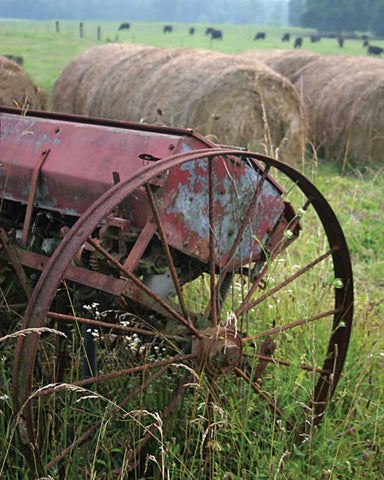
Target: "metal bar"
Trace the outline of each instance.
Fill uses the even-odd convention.
[[[215,232],[214,215],[214,211],[213,170],[213,164],[214,158],[208,160],[209,172],[209,250],[210,256],[209,260],[210,264],[210,293],[211,297],[210,302],[210,314],[213,326],[216,327],[218,323],[218,316],[217,314],[218,310],[216,289],[215,284],[216,259],[215,252]]]
[[[135,457],[140,452],[143,447],[154,435],[153,433],[158,427],[155,423],[149,428],[147,429],[147,433],[141,441],[137,446],[134,451],[131,452],[129,460],[132,464],[128,466],[128,471],[132,471],[137,465],[138,461]],[[180,402],[183,394],[186,389],[186,385],[183,381],[177,391],[174,398],[166,408],[161,413],[160,417],[163,422],[164,420],[173,409],[175,409]],[[114,473],[122,473],[117,471]]]
[[[118,296],[124,293],[127,285],[127,280],[116,278],[92,270],[92,275],[90,275],[90,270],[85,268],[76,266],[71,264],[67,266],[64,275],[65,279],[103,291]],[[37,270],[43,271],[50,257],[23,250],[23,249],[15,247],[21,264]]]
[[[234,372],[239,376],[244,379],[248,383],[249,383],[253,390],[265,400],[273,413],[278,414],[281,419],[285,421],[289,427],[293,430],[295,427],[294,423],[290,420],[284,417],[283,413],[277,406],[265,393],[263,393],[258,384],[254,382],[241,370],[237,367],[235,367]]]
[[[243,352],[244,356],[251,358],[259,359],[269,363],[272,363],[280,366],[280,365],[288,367],[293,367],[316,373],[326,374],[329,375],[331,371],[314,367],[315,366],[306,365],[304,364],[296,365],[291,362],[286,361],[278,359],[274,357],[257,354],[249,354]]]
[[[234,242],[228,255],[227,263],[224,267],[221,273],[223,275],[228,272],[230,265],[231,260],[235,253],[240,243],[245,229],[248,222],[255,211],[260,192],[268,175],[268,173],[271,165],[267,165],[264,170],[264,171],[256,188],[252,199],[244,217],[240,228]]]
[[[140,280],[137,277],[127,270],[111,255],[102,247],[90,237],[86,240],[98,251],[119,271],[124,275],[128,277],[133,283],[150,296],[171,314],[175,318],[179,321],[191,331],[198,337],[201,338],[203,335],[190,323],[158,295],[149,288]]]
[[[131,272],[135,269],[139,261],[142,257],[144,253],[156,230],[156,225],[153,219],[148,219],[146,223],[140,233],[135,243],[123,265],[125,269]]]
[[[34,203],[40,172],[43,165],[50,152],[50,148],[42,152],[39,161],[35,165],[32,175],[30,189],[25,217],[24,222],[22,234],[21,244],[26,247],[32,216]]]
[[[28,298],[32,295],[32,289],[29,283],[28,278],[23,268],[22,263],[19,258],[18,253],[17,247],[12,243],[12,240],[6,233],[3,229],[0,229],[0,239],[4,249],[11,264],[17,276],[21,286]]]
[[[124,333],[137,333],[142,335],[153,336],[160,336],[165,337],[157,332],[134,327],[128,327],[123,325],[115,324],[98,320],[90,319],[63,314],[54,312],[48,312],[47,315],[49,317],[61,321],[76,323],[86,324],[95,327],[107,328]]]
[[[271,264],[280,253],[282,251],[292,242],[295,237],[290,238],[284,238],[273,251],[271,255],[268,257],[267,262],[259,274],[256,280],[251,287],[238,310],[235,313],[238,317],[244,310],[244,305],[248,302],[252,296],[256,289],[260,284],[267,273]],[[289,223],[290,231],[294,231],[300,221],[302,215],[298,215]],[[306,211],[311,202],[312,201],[308,199],[303,207],[303,211]],[[245,310],[248,311],[250,307]]]
[[[149,184],[146,184],[145,188],[148,196],[150,205],[152,210],[159,233],[163,248],[166,255],[167,261],[176,290],[180,304],[182,312],[185,318],[189,319],[189,315],[184,301],[184,297],[178,277],[177,273],[170,250],[166,237],[163,226],[157,206],[155,200],[152,190]]]
[[[81,387],[98,382],[106,381],[125,375],[133,374],[160,367],[169,365],[176,362],[180,362],[194,358],[194,353],[182,356],[177,356],[161,361],[129,368],[110,373],[87,378],[72,382],[71,385]],[[42,389],[33,395],[35,397],[40,397],[52,394],[61,390],[65,390],[67,388],[67,384],[57,385],[52,386]]]
[[[319,263],[334,253],[335,249],[336,248],[332,248],[326,252],[315,260],[309,263],[304,267],[297,271],[296,273],[289,277],[278,285],[268,291],[268,292],[257,299],[250,303],[246,304],[247,301],[250,297],[250,292],[244,300],[242,304],[236,312],[237,317],[242,313],[248,311],[278,291],[285,287]],[[251,290],[253,294],[253,286]]]
[[[327,311],[309,318],[305,318],[301,320],[270,329],[259,334],[254,335],[247,337],[242,338],[242,342],[252,341],[257,339],[263,337],[274,334],[277,334],[283,331],[305,324],[310,323],[317,320],[339,313],[340,309],[334,309]]]
[[[98,430],[103,422],[105,422],[106,418],[103,418],[103,420],[98,422],[91,427],[69,446],[67,447],[58,455],[49,462],[48,462],[46,466],[47,470],[56,464],[61,460],[75,448],[79,446],[85,442],[90,436]],[[165,372],[166,368],[162,368],[146,381],[146,382],[136,389],[121,402],[108,414],[107,418],[109,418],[120,409],[122,408],[134,398],[143,390],[149,386],[154,380],[160,376]]]

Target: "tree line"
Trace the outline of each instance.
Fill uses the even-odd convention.
[[[338,33],[359,31],[364,32],[370,32],[375,35],[380,36],[384,36],[384,0],[290,0],[290,11],[294,13],[300,11],[298,18],[294,18],[302,26],[314,28],[321,32],[325,32],[330,31]]]
[[[224,23],[266,25],[283,25],[287,23],[287,0],[208,0],[147,0],[54,0],[0,0],[0,17],[26,18],[33,19],[91,20],[150,21],[196,23],[208,23],[217,24]]]
[[[221,24],[220,23],[266,25],[297,26],[313,28],[321,32],[336,32],[369,31],[376,35],[384,35],[384,0],[208,0],[139,0],[0,0],[0,17],[23,18],[43,20],[49,19],[131,21],[148,21]]]

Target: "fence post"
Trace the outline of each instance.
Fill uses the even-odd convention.
[[[57,19],[55,22],[55,27],[56,33],[59,33],[60,31],[59,21]]]

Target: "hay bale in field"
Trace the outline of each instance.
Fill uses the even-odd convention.
[[[259,62],[263,63],[290,80],[297,71],[304,66],[314,60],[318,59],[321,55],[310,51],[300,50],[276,49],[278,50],[253,50],[243,51],[238,54],[241,58],[251,62]]]
[[[47,105],[47,94],[38,87],[34,85],[30,79],[26,75],[21,67],[14,61],[3,56],[0,56],[0,105],[5,106],[18,107],[34,109],[46,109]]]
[[[78,57],[65,68],[55,83],[53,94],[53,109],[58,111],[147,123],[163,123],[168,125],[190,127],[205,135],[214,135],[219,143],[234,144],[274,154],[277,147],[281,159],[301,161],[307,138],[307,126],[298,94],[289,81],[264,65],[251,65],[242,59],[212,51],[185,49],[164,49],[139,45],[110,44],[91,49]]]
[[[384,139],[384,62],[379,59],[360,57],[338,56],[320,58],[310,63],[298,71],[292,80],[297,89],[301,91],[310,122],[310,137],[320,156],[341,162],[347,159],[351,159],[353,164],[364,165],[377,162],[383,163]]]

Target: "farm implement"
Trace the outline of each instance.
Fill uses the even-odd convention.
[[[248,437],[259,445],[270,445],[271,436],[283,435],[293,444],[305,444],[320,424],[340,378],[347,351],[352,322],[353,286],[350,256],[339,222],[325,198],[305,176],[282,161],[233,147],[218,146],[191,130],[34,111],[23,113],[10,107],[1,109],[0,206],[0,313],[2,333],[18,332],[13,364],[12,401],[19,448],[35,476],[62,474],[76,465],[90,466],[100,472],[107,467],[118,475],[147,471],[149,459],[158,454],[157,467],[166,469],[168,454],[177,465],[178,454],[195,459],[194,467],[208,477],[214,470],[217,447],[233,449],[236,438],[227,431],[255,432]]]

